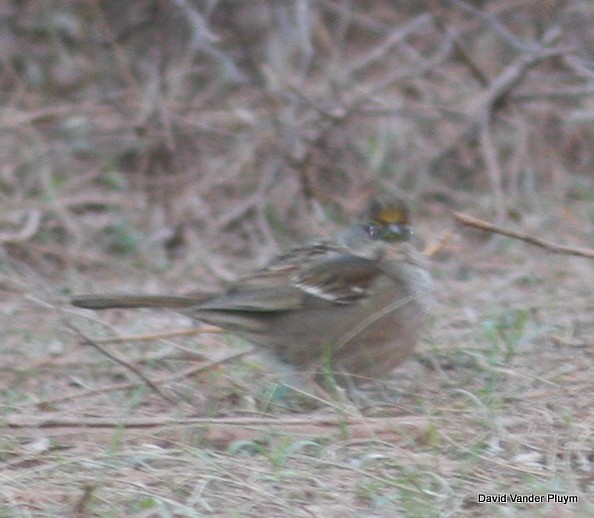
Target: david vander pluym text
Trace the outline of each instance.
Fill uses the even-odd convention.
[[[541,495],[537,494],[522,494],[512,493],[486,494],[478,493],[478,503],[558,503],[565,504],[578,502],[578,497],[575,495],[565,495],[554,493],[550,493]]]

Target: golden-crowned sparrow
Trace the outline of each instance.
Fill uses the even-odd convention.
[[[391,197],[380,197],[373,200],[352,226],[336,239],[314,242],[279,256],[266,267],[239,279],[222,294],[204,299],[184,297],[137,295],[80,295],[71,300],[75,306],[92,309],[144,307],[170,307],[199,320],[221,327],[267,349],[277,359],[301,371],[320,374],[330,368],[339,375],[348,374],[351,381],[365,380],[387,374],[407,357],[415,345],[428,307],[432,283],[423,256],[410,241],[411,232],[407,207],[401,200]]]

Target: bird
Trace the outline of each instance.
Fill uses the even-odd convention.
[[[217,326],[258,346],[279,365],[310,379],[328,379],[328,373],[340,384],[358,384],[385,377],[409,356],[419,340],[424,321],[430,311],[433,283],[426,258],[414,243],[408,207],[401,198],[389,194],[371,199],[366,207],[345,230],[330,237],[313,241],[277,256],[267,266],[240,277],[222,292],[208,297],[120,294],[74,296],[70,302],[76,307],[97,310],[112,308],[172,308],[197,320]]]

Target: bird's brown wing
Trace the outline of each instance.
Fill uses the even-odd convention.
[[[382,272],[375,261],[354,255],[345,253],[323,260],[317,261],[313,264],[302,268],[292,280],[292,284],[308,294],[337,304],[349,304],[368,297],[373,284]]]
[[[264,269],[242,278],[228,289],[227,293],[200,304],[200,309],[216,311],[286,311],[300,309],[306,304],[321,303],[346,304],[353,303],[368,296],[370,288],[381,272],[375,261],[350,254],[342,248],[319,245],[315,250],[311,247],[293,250]]]

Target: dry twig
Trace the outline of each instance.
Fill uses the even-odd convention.
[[[7,232],[0,233],[0,243],[19,243],[30,240],[39,230],[42,214],[36,207],[25,212],[23,220],[24,221],[21,229],[13,233],[5,233]]]
[[[457,221],[464,225],[479,229],[483,231],[500,234],[512,238],[521,240],[533,245],[537,246],[554,253],[560,253],[568,255],[572,255],[594,259],[594,250],[590,249],[572,247],[558,244],[535,237],[498,226],[485,221],[459,212],[455,212],[454,216]]]
[[[149,379],[137,368],[126,361],[111,353],[106,350],[97,343],[74,327],[68,324],[67,324],[69,328],[75,332],[81,339],[83,344],[86,345],[92,346],[105,356],[124,367],[126,369],[132,372],[144,382],[151,390],[170,403],[177,403],[167,395],[154,383]]]
[[[139,417],[76,417],[60,415],[34,416],[9,415],[6,421],[6,426],[17,429],[24,428],[127,428],[136,429],[174,427],[198,427],[207,429],[207,441],[221,447],[227,447],[231,442],[250,440],[254,440],[273,431],[304,436],[327,436],[346,435],[352,439],[377,438],[393,441],[405,437],[419,437],[428,431],[429,422],[425,416],[399,416],[379,418],[335,415],[309,415],[297,418],[247,417],[203,418]]]
[[[48,408],[67,401],[78,400],[87,398],[109,392],[137,389],[141,385],[136,382],[128,382],[101,387],[86,390],[80,393],[51,398],[35,402],[35,406],[42,408]],[[178,371],[171,375],[156,378],[152,383],[155,385],[160,385],[183,379],[204,371],[211,370],[225,364],[238,359],[252,352],[248,350],[233,354],[220,360],[211,362],[204,364],[194,365],[180,372]]]
[[[200,327],[193,327],[185,329],[163,332],[159,332],[113,337],[94,340],[97,344],[107,344],[135,342],[150,341],[174,337],[179,337],[192,336],[200,334],[217,334],[225,332],[221,328],[214,326],[204,326]]]

